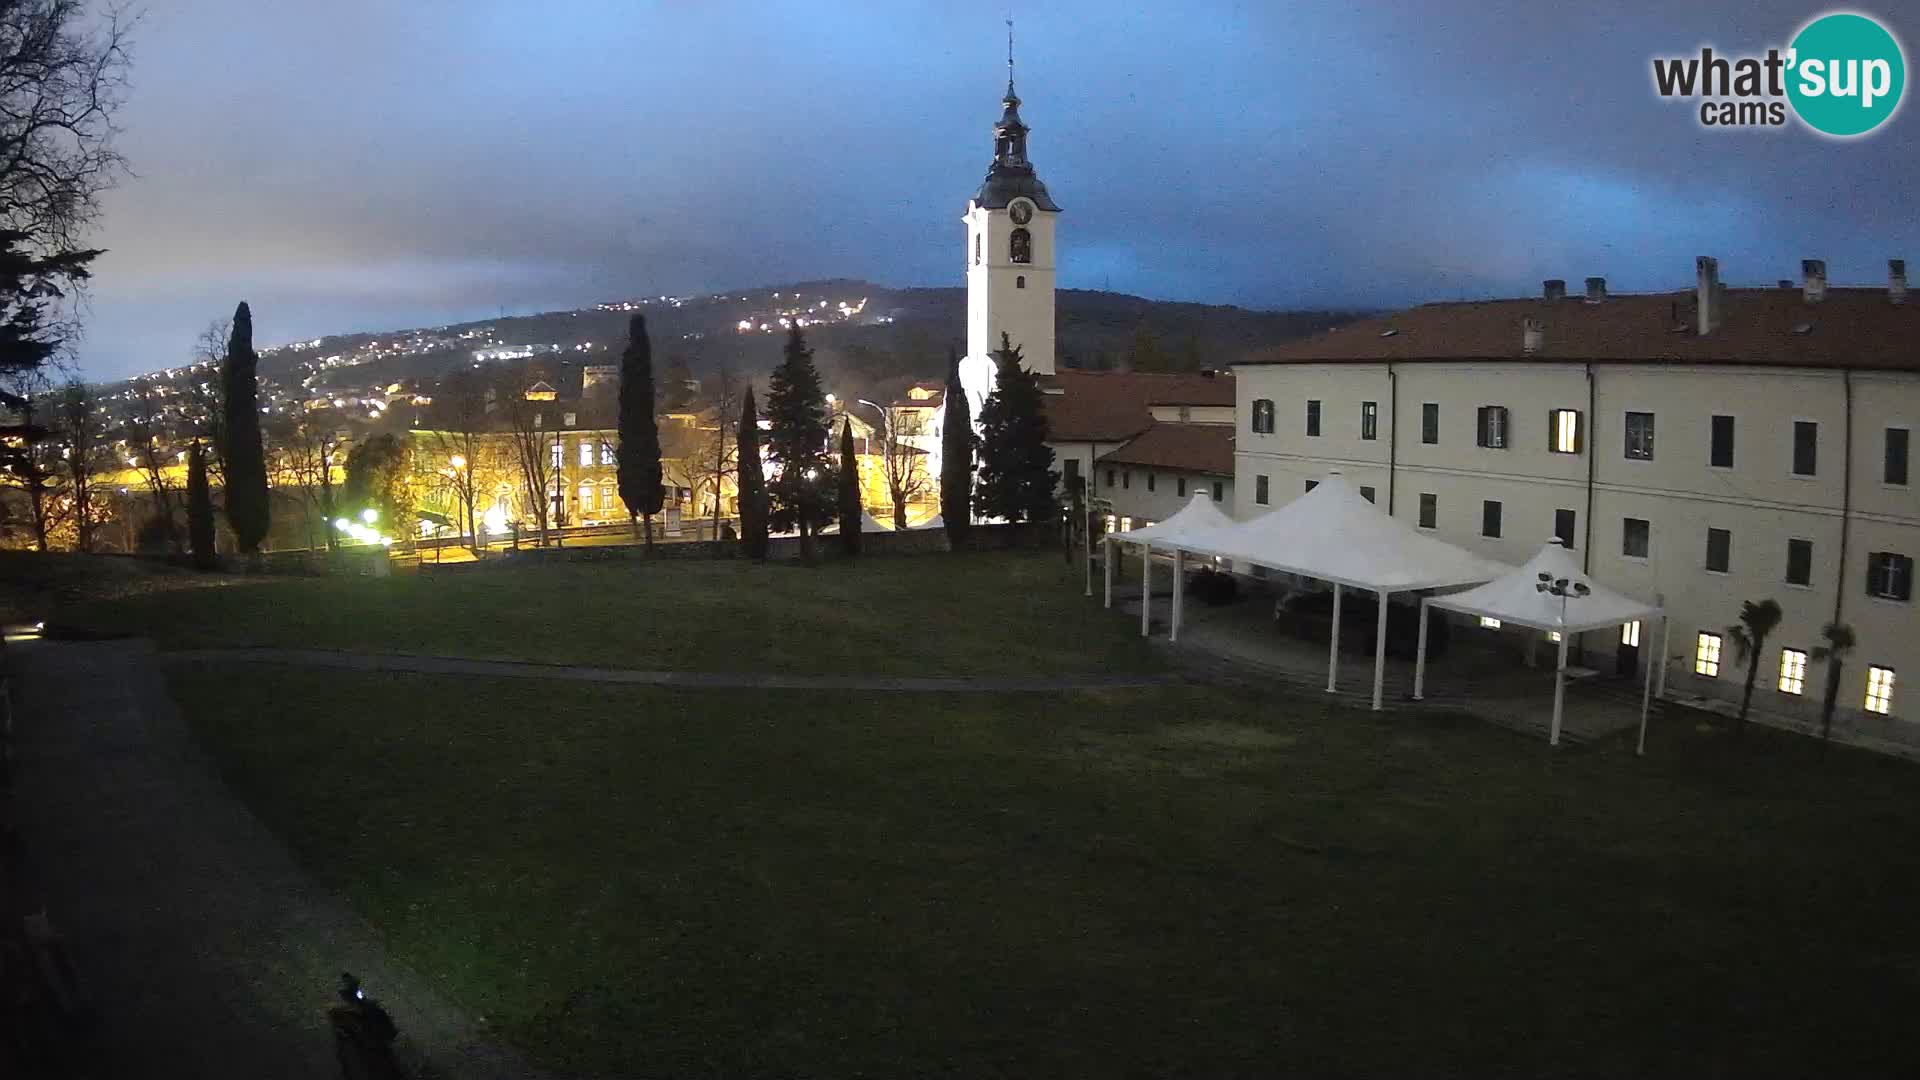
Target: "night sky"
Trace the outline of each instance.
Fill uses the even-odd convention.
[[[1005,74],[1005,9],[992,5],[473,0],[174,0],[153,4],[138,34],[121,146],[137,173],[111,194],[93,242],[103,246],[80,359],[95,379],[183,362],[200,328],[251,300],[261,345],[325,333],[431,324],[661,292],[692,293],[838,275],[901,285],[961,285],[961,211],[986,167]],[[1039,172],[1062,207],[1060,285],[1264,307],[1379,305],[1534,291],[1540,278],[1605,275],[1616,290],[1688,285],[1695,254],[1715,254],[1733,284],[1797,276],[1800,258],[1825,257],[1836,283],[1882,281],[1888,256],[1920,257],[1920,119],[1912,105],[1867,140],[1832,142],[1801,128],[1705,131],[1690,105],[1655,98],[1650,57],[1781,45],[1823,5],[1750,0],[1568,5],[1539,0],[1120,5],[1109,2],[1016,4],[1018,86]],[[1920,12],[1887,21],[1915,58]],[[1882,2],[1854,7],[1882,18],[1901,9]]]

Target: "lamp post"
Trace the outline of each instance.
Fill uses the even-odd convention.
[[[1550,746],[1557,746],[1562,722],[1564,697],[1564,683],[1568,649],[1568,636],[1565,630],[1567,602],[1569,598],[1584,598],[1591,592],[1587,584],[1565,577],[1557,578],[1545,571],[1538,573],[1536,592],[1558,596],[1561,601],[1559,641],[1555,679],[1553,712],[1550,729]]]

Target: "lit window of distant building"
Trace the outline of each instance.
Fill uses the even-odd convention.
[[[1789,648],[1782,649],[1778,682],[1779,691],[1790,694],[1799,695],[1803,693],[1808,657],[1806,652]]]
[[[1884,715],[1890,714],[1895,672],[1891,668],[1874,666],[1869,668],[1864,706],[1867,711]]]
[[[1695,674],[1708,677],[1718,677],[1723,639],[1720,634],[1701,632],[1697,638],[1694,666]]]

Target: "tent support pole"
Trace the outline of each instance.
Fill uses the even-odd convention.
[[[1638,739],[1636,747],[1636,756],[1643,756],[1652,689],[1655,658],[1649,657],[1644,679]]]
[[[1333,586],[1332,622],[1329,651],[1327,693],[1335,692],[1336,686],[1341,617],[1342,587],[1337,581]]]
[[[1152,553],[1150,545],[1142,544],[1141,627],[1141,636],[1146,637],[1150,636],[1151,573],[1151,564]]]
[[[1661,647],[1658,659],[1659,669],[1657,673],[1655,694],[1664,699],[1665,694],[1669,651],[1670,620],[1663,612],[1661,642]]]
[[[1371,711],[1381,711],[1383,694],[1385,647],[1386,643],[1389,593],[1383,589],[1378,591],[1378,617],[1376,626],[1375,661],[1373,674]]]
[[[1557,746],[1559,742],[1563,713],[1565,674],[1567,663],[1569,633],[1561,631],[1557,654],[1557,664],[1555,676],[1553,711],[1550,730],[1550,746]]]
[[[1183,612],[1184,551],[1176,547],[1173,558],[1173,591],[1171,618],[1168,641],[1172,642],[1176,641],[1181,624]]]
[[[1084,577],[1084,597],[1089,598],[1093,597],[1093,570],[1092,565],[1094,541],[1092,526],[1092,518],[1090,514],[1083,514],[1081,524],[1085,537],[1083,548],[1085,558]]]
[[[1113,601],[1114,555],[1114,544],[1109,540],[1102,540],[1102,561],[1104,584],[1104,606],[1110,610]]]
[[[1413,695],[1413,700],[1419,701],[1424,699],[1424,674],[1426,662],[1427,636],[1430,610],[1427,598],[1421,598],[1419,608],[1418,636]]]

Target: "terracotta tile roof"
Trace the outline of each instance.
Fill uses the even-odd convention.
[[[1040,381],[1050,391],[1045,398],[1051,440],[1058,442],[1121,442],[1144,431],[1153,424],[1151,405],[1233,406],[1234,402],[1234,380],[1231,374],[1096,372],[1063,369]]]
[[[1231,477],[1234,471],[1234,427],[1226,424],[1162,423],[1154,424],[1119,448],[1098,458],[1099,462],[1149,466]]]
[[[1353,323],[1314,336],[1251,353],[1242,364],[1506,359],[1511,360],[1667,362],[1920,371],[1920,297],[1896,306],[1884,288],[1829,288],[1824,302],[1807,304],[1800,288],[1726,289],[1718,329],[1704,337],[1695,333],[1695,292],[1611,296],[1595,304],[1579,296],[1430,304]],[[1545,326],[1541,347],[1533,355],[1522,352],[1523,320],[1535,317]]]

